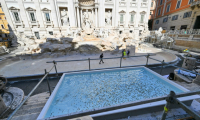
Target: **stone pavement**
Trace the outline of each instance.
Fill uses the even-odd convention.
[[[0,69],[0,75],[2,75],[6,77],[16,76],[20,76],[38,74],[42,74],[44,73],[44,69],[50,70],[50,69],[53,65],[53,63],[46,63],[47,61],[51,61],[56,60],[54,61],[65,60],[70,60],[94,58],[99,58],[99,55],[95,54],[97,55],[86,55],[88,56],[82,55],[74,55],[56,58],[48,58],[32,60],[21,60],[14,62],[11,63],[5,66]],[[59,63],[57,64],[57,68],[58,72],[74,71],[81,70],[88,70],[89,68],[89,62],[87,61],[77,61],[73,62],[65,62]],[[120,58],[116,59],[108,59],[110,60],[105,59],[104,62],[106,63],[102,64],[99,64],[99,60],[95,60],[91,61],[91,69],[107,68],[114,67],[119,67],[120,65]],[[127,58],[125,61],[123,58],[122,62],[122,66],[144,65],[145,65],[147,60],[146,57],[136,57],[134,58]],[[166,53],[160,52],[162,53],[155,53],[158,55],[152,57],[159,60],[165,60],[165,62],[169,62],[176,59],[176,56],[172,55],[173,54]],[[104,58],[115,57],[120,57],[121,55],[122,54],[112,55],[109,53],[104,53]],[[159,62],[149,59],[149,64],[158,64]],[[135,55],[146,55],[146,53],[138,53]],[[55,69],[54,69],[50,72],[53,73],[55,72]]]

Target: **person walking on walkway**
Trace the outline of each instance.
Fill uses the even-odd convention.
[[[122,59],[127,59],[125,58],[126,54],[126,50],[124,50],[123,55],[124,58]]]
[[[100,60],[99,64],[101,64],[101,62],[104,63],[103,60],[103,52],[100,56]]]
[[[128,59],[129,57],[130,51],[128,49],[127,54]]]
[[[122,51],[122,57],[124,57],[124,48]]]

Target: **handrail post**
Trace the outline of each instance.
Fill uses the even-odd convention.
[[[45,76],[47,73],[46,80],[47,78],[47,83],[50,95],[51,95],[51,91],[49,81],[48,76],[49,72],[48,74],[45,68]]]
[[[147,57],[146,66],[147,68],[148,66],[148,60],[150,55],[149,54],[145,57]]]
[[[174,91],[170,91],[170,93],[166,99],[166,103],[167,102],[164,108],[164,109],[161,120],[165,120],[166,117],[169,110],[170,105],[175,103],[175,100],[174,99],[176,95]]]
[[[160,71],[160,75],[162,72],[164,62],[164,59],[162,62],[161,70]]]
[[[122,56],[120,59],[120,67],[121,69],[122,60]]]
[[[88,58],[89,64],[89,72],[90,70],[90,58]]]
[[[54,61],[56,60],[53,61],[55,68],[57,78],[58,77],[57,66],[56,68],[57,63]]]

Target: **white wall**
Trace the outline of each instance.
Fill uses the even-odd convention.
[[[65,30],[61,23],[61,21],[59,7],[64,7],[68,8],[69,17],[70,21],[70,27],[75,29],[78,27],[77,24],[76,11],[77,13],[75,6],[75,2],[78,2],[78,0],[48,0],[48,3],[46,0],[40,1],[42,0],[34,0],[30,1],[18,0],[13,1],[11,0],[0,0],[2,1],[2,5],[9,23],[12,28],[16,33],[20,31],[25,33],[26,34],[34,35],[34,32],[37,31],[43,34],[48,34],[49,31],[53,31],[55,33],[60,33],[60,31]],[[118,23],[120,20],[119,12],[122,10],[126,11],[126,13],[124,17],[125,23],[124,29],[128,31],[136,28],[141,30],[144,29],[144,26],[139,26],[140,16],[140,12],[145,11],[146,13],[144,22],[146,23],[148,22],[148,18],[150,11],[151,0],[148,0],[148,5],[145,7],[141,7],[141,1],[143,0],[137,0],[137,6],[131,6],[132,0],[125,0],[125,6],[120,5],[121,0],[113,0],[109,3],[104,0],[96,0],[94,1],[98,3],[98,26],[101,27],[105,27],[105,9],[112,9],[112,26],[108,29],[118,28]],[[24,27],[19,25],[17,29],[17,27],[12,14],[9,8],[13,6],[19,9],[19,13],[22,21],[23,21]],[[32,27],[28,13],[25,9],[29,7],[30,7],[36,10],[36,15],[35,15],[39,25],[38,27]],[[46,25],[43,11],[40,11],[45,8],[51,10],[50,15],[53,24],[47,27]],[[130,13],[131,11],[135,11],[136,12],[136,16],[134,18],[135,24],[134,28],[129,28],[130,17]]]

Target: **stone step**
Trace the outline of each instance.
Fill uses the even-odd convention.
[[[18,116],[15,116],[11,119],[14,120],[36,120],[40,113],[41,112],[36,112],[38,113],[27,114]]]
[[[31,109],[39,107],[45,107],[43,106],[47,103],[45,102],[38,102],[40,103],[32,104],[24,105],[18,110],[26,110],[31,108]]]
[[[17,112],[15,115],[16,116],[25,115],[26,114],[30,114],[34,113],[41,112],[43,108],[43,106],[39,106],[41,107],[31,108],[30,108],[26,110],[23,109],[18,111]]]
[[[47,102],[48,99],[40,99],[36,100],[29,100],[24,103],[26,104],[31,104],[42,103]]]

